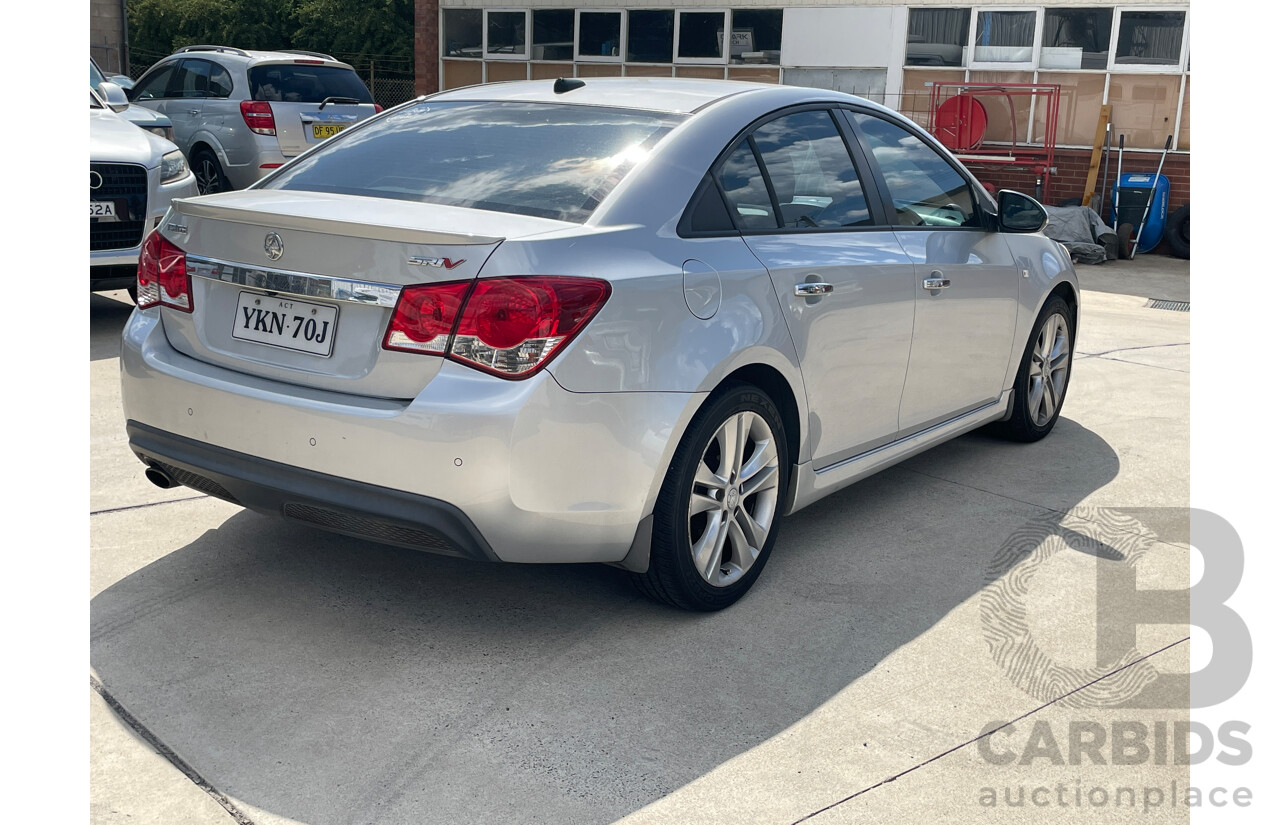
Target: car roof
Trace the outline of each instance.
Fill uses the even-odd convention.
[[[243,65],[251,65],[264,62],[289,62],[322,60],[325,65],[352,68],[349,64],[330,55],[302,50],[283,51],[261,50],[246,50],[224,45],[200,45],[184,47],[164,59],[169,61],[186,57],[215,57],[230,62],[237,62]]]
[[[487,84],[454,89],[431,96],[432,100],[468,100],[561,103],[615,107],[688,114],[731,96],[768,90],[777,93],[779,89],[795,88],[797,99],[812,95],[814,90],[768,84],[736,81],[671,78],[581,78],[583,85],[559,94],[554,91],[555,80],[519,81]]]

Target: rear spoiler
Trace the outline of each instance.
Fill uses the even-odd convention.
[[[179,214],[197,218],[255,225],[264,227],[286,229],[401,243],[437,245],[494,245],[503,241],[506,237],[476,235],[467,233],[437,231],[403,226],[391,226],[340,220],[331,218],[258,210],[226,204],[213,204],[187,198],[175,198],[170,205]]]

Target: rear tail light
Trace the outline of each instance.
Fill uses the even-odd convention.
[[[262,135],[276,136],[276,127],[273,112],[269,102],[265,101],[241,100],[240,105],[240,110],[245,123],[252,132]]]
[[[455,361],[506,378],[526,378],[547,363],[580,332],[605,303],[611,292],[607,281],[583,278],[543,276],[489,279],[407,287],[402,292],[384,341],[384,348],[445,356]]]
[[[191,281],[186,268],[184,251],[168,241],[158,232],[152,231],[144,242],[138,264],[137,277],[137,307],[143,310],[158,304],[185,312],[192,312]]]

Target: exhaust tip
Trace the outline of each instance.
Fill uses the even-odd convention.
[[[156,467],[152,466],[145,469],[145,477],[159,488],[168,489],[179,486],[177,482],[164,471]]]

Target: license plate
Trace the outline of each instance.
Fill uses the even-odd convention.
[[[240,292],[232,334],[234,338],[324,357],[331,355],[336,331],[337,307],[246,292]]]
[[[111,221],[119,221],[114,201],[91,201],[90,210],[91,219]]]
[[[312,129],[313,137],[318,140],[329,138],[346,128],[346,124],[338,125],[324,125],[312,124]]]

